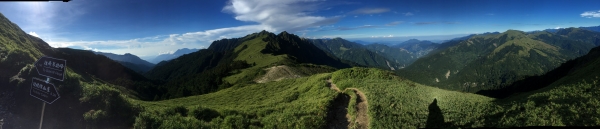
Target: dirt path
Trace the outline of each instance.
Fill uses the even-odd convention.
[[[335,90],[337,92],[341,92],[340,89],[336,86],[337,85],[333,83],[331,79],[328,79],[327,81],[330,87],[330,89]]]
[[[348,113],[347,109],[349,105],[350,100],[350,96],[347,95],[341,92],[337,86],[333,83],[331,79],[327,80],[329,85],[330,89],[334,90],[340,93],[336,97],[330,109],[329,107],[327,122],[329,128],[334,129],[345,129],[350,128],[367,129],[369,123],[367,111],[368,111],[368,105],[366,97],[362,92],[355,88],[348,88],[344,90],[353,90],[357,96],[356,101],[356,105],[354,105],[356,110],[356,119],[354,123],[349,120],[350,116]]]
[[[357,104],[355,105],[356,113],[356,120],[355,120],[357,124],[356,127],[359,129],[367,129],[368,127],[369,121],[367,112],[368,110],[368,105],[366,97],[362,92],[355,88],[347,88],[350,90],[354,90],[354,91],[357,95],[358,96],[356,102]]]
[[[343,94],[335,84],[333,84],[331,79],[327,80],[329,88],[331,89],[337,92],[338,92],[338,94],[334,100],[333,104],[328,110],[327,120],[327,124],[328,128],[333,129],[348,129],[348,128],[350,124],[350,117],[348,113],[347,108],[349,104],[350,98],[350,96]]]
[[[350,119],[349,121],[350,116],[348,114],[347,108],[349,103],[350,97],[349,95],[339,93],[336,97],[333,103],[333,106],[330,107],[328,111],[327,120],[327,124],[328,128],[333,129],[348,129],[349,123],[350,125]]]

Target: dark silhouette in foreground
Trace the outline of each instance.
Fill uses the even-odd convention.
[[[426,128],[440,128],[444,127],[445,123],[444,122],[444,117],[441,110],[437,104],[437,99],[434,99],[432,103],[430,104],[428,108],[429,112],[428,117],[426,123]]]
[[[348,112],[347,109],[349,102],[350,98],[351,97],[345,94],[338,94],[334,101],[332,106],[330,107],[329,108],[327,118],[327,123],[328,128],[333,129],[347,129],[349,124],[350,124],[348,119],[346,116]]]

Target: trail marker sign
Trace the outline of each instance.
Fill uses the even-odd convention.
[[[36,68],[39,75],[45,76],[49,78],[55,79],[61,81],[63,81],[66,67],[66,60],[60,59],[45,56],[43,57],[42,57],[34,64]]]
[[[30,95],[43,101],[49,104],[51,104],[59,98],[60,98],[60,96],[57,91],[55,86],[51,83],[47,83],[45,80],[39,79],[34,77],[32,80],[32,86],[30,91]]]
[[[41,129],[43,124],[44,112],[46,103],[50,104],[57,100],[60,96],[54,85],[50,82],[50,78],[58,80],[63,82],[66,66],[66,60],[44,56],[39,59],[34,64],[39,75],[47,77],[45,81],[34,77],[32,79],[32,86],[30,91],[30,95],[41,100],[45,102],[43,103],[41,116],[39,129]]]

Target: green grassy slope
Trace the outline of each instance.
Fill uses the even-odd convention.
[[[592,81],[600,73],[599,69],[593,66],[600,65],[598,61],[600,60],[600,47],[596,47],[587,54],[581,57],[568,61],[564,63],[560,66],[553,70],[542,75],[529,77],[525,79],[517,81],[509,86],[499,89],[489,90],[485,90],[477,92],[479,94],[499,98],[504,98],[516,93],[531,91],[543,88],[552,85],[557,85],[564,84],[573,83],[573,81],[578,81],[583,80]]]
[[[388,72],[372,69],[355,68],[340,70],[332,74],[333,82],[337,84],[340,89],[355,87],[366,94],[369,104],[369,115],[371,119],[370,128],[419,127],[464,127],[468,128],[479,127],[504,127],[527,126],[540,126],[591,125],[598,126],[600,122],[600,110],[594,107],[600,106],[599,99],[595,96],[598,92],[600,78],[596,77],[600,71],[592,70],[594,74],[586,73],[575,73],[562,79],[546,88],[503,99],[495,99],[474,94],[449,91],[418,84],[392,76]],[[597,68],[591,67],[584,67],[581,71],[589,71]],[[588,78],[583,81],[574,77]],[[593,62],[587,65],[598,65]]]
[[[446,90],[422,85],[417,83],[394,76],[393,73],[381,70],[360,68],[354,68],[350,69],[345,69],[332,73],[332,81],[337,84],[340,89],[351,88],[356,88],[365,93],[369,103],[369,109],[368,113],[371,121],[370,128],[395,128],[399,127],[410,128],[421,128],[433,125],[442,125],[445,123],[433,123],[429,120],[430,125],[427,125],[431,113],[428,109],[431,103],[437,99],[437,106],[442,110],[443,114],[437,114],[437,116],[442,116],[442,122],[447,122],[451,125],[460,125],[472,121],[478,121],[478,119],[485,115],[483,110],[491,106],[494,99],[479,95]]]
[[[16,25],[0,14],[0,94],[2,94],[0,104],[4,108],[0,115],[5,121],[4,128],[38,128],[42,105],[41,101],[29,95],[32,78],[46,79],[40,75],[32,64],[43,55],[67,60],[65,77],[64,81],[51,80],[56,87],[61,97],[52,104],[46,106],[44,128],[80,128],[93,127],[124,128],[134,121],[135,108],[123,98],[145,99],[150,92],[143,92],[153,84],[137,73],[103,56],[99,56],[91,52],[87,51],[64,48],[52,48],[45,42],[24,32]]]
[[[262,49],[260,53],[269,53],[275,55],[279,55],[286,54],[292,56],[291,59],[297,62],[331,66],[337,68],[347,68],[353,66],[357,66],[356,64],[345,61],[347,60],[342,60],[320,49],[309,42],[308,39],[300,38],[299,36],[287,33],[288,32],[284,31],[277,35],[270,34],[262,40],[267,43],[263,51]]]
[[[296,79],[290,79],[262,84],[255,84],[243,86],[238,86],[208,94],[168,100],[153,102],[135,101],[145,107],[145,111],[136,119],[135,128],[153,127],[154,128],[254,128],[258,127],[263,128],[318,128],[325,125],[326,110],[330,101],[335,97],[336,93],[328,88],[325,81],[331,74],[320,74],[309,77],[305,77]]]
[[[11,77],[22,68],[29,62],[35,61],[36,57],[40,57],[42,54],[42,52],[51,48],[48,44],[37,44],[42,40],[38,38],[30,35],[21,30],[18,26],[7,19],[4,15],[0,14],[0,68],[3,68],[4,70],[0,72],[0,78],[9,78]],[[1,79],[0,83],[4,84],[8,83],[6,79]]]
[[[40,77],[32,63],[43,55],[47,55],[68,60],[66,78],[63,82],[53,81],[62,97],[51,105],[46,105],[44,128],[282,128],[325,128],[330,125],[331,112],[332,106],[339,104],[335,100],[341,96],[348,95],[348,105],[345,109],[351,121],[351,127],[390,128],[447,127],[499,127],[541,125],[600,125],[600,101],[597,97],[600,92],[598,81],[600,60],[596,49],[585,56],[568,75],[542,89],[520,94],[503,99],[496,99],[474,94],[445,90],[419,84],[396,76],[391,72],[373,68],[351,68],[304,77],[264,83],[237,83],[212,93],[159,101],[143,101],[141,95],[145,88],[135,89],[142,85],[151,85],[144,77],[105,57],[96,55],[88,51],[63,48],[57,49],[48,48],[47,44],[26,34],[17,28],[2,30],[1,44],[0,91],[3,95],[0,104],[9,107],[10,115],[3,111],[0,115],[5,121],[4,128],[37,128],[42,102],[28,95],[31,78]],[[267,56],[277,63],[262,63],[260,59],[240,58],[230,58],[230,61],[254,61],[248,68],[254,68],[258,74],[264,68],[282,65],[294,57],[281,58],[289,55],[265,52],[253,56]],[[225,73],[229,75],[237,75],[244,72],[229,69],[234,63],[226,62],[216,66],[227,71],[214,71],[214,73]],[[234,49],[234,52],[256,49],[248,45],[225,45],[224,49]],[[278,52],[294,48],[271,42],[270,52]],[[251,41],[246,42],[231,42],[237,44],[252,43],[270,45],[263,41]],[[210,76],[212,72],[205,72],[209,75],[191,76],[179,79],[187,79]],[[9,28],[10,21],[2,21],[0,28]],[[327,80],[331,80],[341,91],[333,90]],[[289,64],[293,67],[313,67],[307,64],[297,65]],[[222,80],[237,82],[244,79],[226,79]],[[214,59],[221,63],[222,58],[212,57],[207,60]],[[290,39],[290,36],[282,36],[279,40]],[[305,60],[309,57],[296,57],[297,60]],[[227,52],[219,56],[228,57]],[[336,64],[340,62],[320,62]],[[528,53],[539,53],[534,50]],[[360,106],[365,103],[367,108]],[[213,50],[218,53],[223,50]]]
[[[391,61],[395,62],[398,66],[395,66],[396,69],[400,69],[410,65],[411,64],[418,58],[415,54],[407,50],[402,48],[398,48],[390,47],[386,45],[382,44],[374,43],[375,44],[371,44],[364,46],[368,49],[374,52],[383,56]]]
[[[322,128],[327,127],[327,111],[335,104],[334,99],[339,94],[347,94],[350,98],[346,108],[350,121],[358,119],[357,107],[355,107],[357,95],[349,89],[355,89],[364,94],[368,102],[367,115],[369,128],[405,128],[444,127],[457,128],[533,126],[600,125],[600,110],[594,107],[600,106],[599,99],[594,97],[598,90],[598,78],[594,78],[586,83],[576,80],[543,89],[504,99],[495,99],[476,94],[445,90],[420,84],[394,76],[392,72],[371,68],[352,68],[339,70],[335,72],[294,79],[288,79],[276,82],[238,86],[208,94],[154,102],[134,101],[134,103],[142,105],[144,110],[136,119],[135,128],[151,127],[156,128]],[[336,92],[328,87],[327,79],[332,79],[342,92]]]
[[[304,70],[299,73],[289,73],[289,77],[310,75],[325,72],[330,72],[333,70],[329,66],[336,68],[340,68],[351,67],[348,63],[329,55],[308,42],[295,35],[284,32],[277,35],[263,30],[262,32],[250,34],[244,37],[218,40],[212,43],[210,47],[193,53],[187,54],[157,66],[145,75],[151,78],[160,80],[165,83],[159,86],[164,92],[155,96],[156,100],[168,99],[208,93],[224,89],[234,85],[254,83],[266,73],[265,69],[275,66],[285,65],[296,70],[290,70],[290,72]]]
[[[596,107],[600,107],[600,101],[596,96],[600,94],[600,73],[600,69],[596,66],[600,66],[600,48],[596,47],[586,55],[574,60],[572,65],[565,65],[570,67],[565,67],[568,71],[563,77],[558,74],[552,74],[548,76],[541,76],[542,79],[551,79],[552,84],[543,85],[543,88],[534,91],[517,94],[495,102],[502,105],[505,110],[502,118],[495,118],[504,122],[493,123],[489,125],[494,126],[498,126],[509,122],[516,126],[537,125],[545,125],[562,126],[566,125],[589,126],[598,126],[600,123],[600,110]],[[558,75],[558,79],[550,78]]]

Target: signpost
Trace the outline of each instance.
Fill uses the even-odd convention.
[[[47,83],[46,81],[34,77],[32,80],[32,86],[30,91],[30,95],[43,101],[46,103],[51,104],[59,98],[60,98],[60,96],[54,85],[51,83]]]
[[[34,64],[37,69],[38,74],[44,76],[61,81],[65,80],[64,79],[64,74],[66,66],[66,60],[53,58],[45,56],[41,58]]]
[[[32,79],[32,86],[30,91],[30,95],[34,97],[43,101],[43,104],[41,117],[40,124],[39,128],[41,129],[43,121],[44,112],[46,103],[51,104],[59,98],[60,96],[54,85],[50,82],[50,78],[62,81],[64,80],[64,77],[66,65],[66,60],[60,59],[45,56],[38,59],[34,65],[39,75],[47,77],[45,81],[34,77]]]

